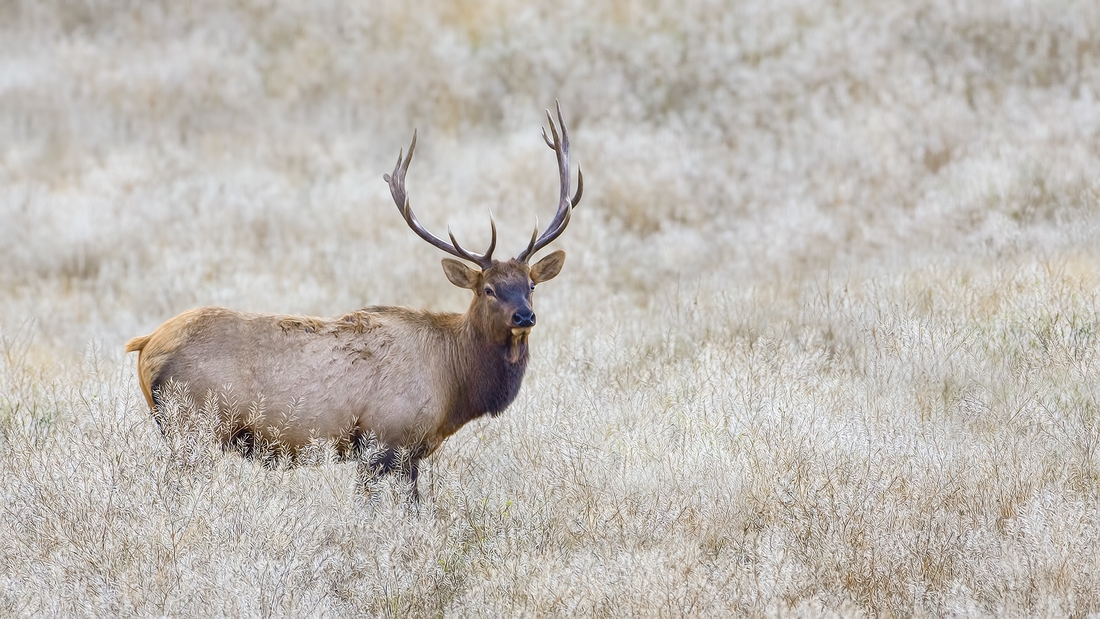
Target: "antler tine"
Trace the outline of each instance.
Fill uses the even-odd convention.
[[[492,239],[489,249],[484,255],[468,252],[460,246],[448,229],[448,233],[451,240],[450,244],[429,232],[420,222],[411,208],[405,186],[405,177],[416,145],[417,133],[414,128],[414,134],[407,156],[401,151],[392,175],[388,174],[383,175],[384,180],[388,183],[392,196],[403,218],[411,229],[424,240],[436,247],[456,257],[468,260],[480,266],[483,270],[489,268],[493,262],[491,256],[496,244],[496,230],[490,210],[490,217],[492,229]]]
[[[578,168],[578,188],[576,194],[570,200],[569,145],[568,131],[561,110],[560,103],[556,101],[557,120],[561,130],[560,136],[549,110],[546,111],[552,140],[543,127],[542,133],[545,143],[555,152],[559,170],[560,187],[559,204],[553,219],[541,236],[537,236],[537,228],[527,248],[516,257],[519,262],[526,262],[539,250],[557,238],[564,230],[569,223],[571,209],[579,203],[583,190],[583,176]]]
[[[383,175],[384,180],[388,183],[395,202],[400,210],[407,202],[407,197],[404,184],[405,174],[412,157],[415,148],[417,136],[417,132],[414,128],[414,135],[410,144],[408,156],[405,158],[403,149],[399,152],[399,156],[392,175],[386,174]]]
[[[536,214],[535,220],[536,220],[533,232],[527,250],[534,246],[535,243],[538,236],[538,218]],[[522,261],[526,261],[525,257]]]
[[[491,242],[483,257],[487,261],[491,261],[491,257],[496,247],[497,239],[497,232],[492,211],[490,206],[489,211],[491,230]]]
[[[497,235],[494,219],[490,208],[491,238],[490,246],[484,254],[476,254],[465,249],[458,243],[449,226],[448,227],[448,235],[458,255],[481,266],[483,270],[489,268],[492,262],[492,254],[496,247]]]
[[[583,173],[578,163],[578,185],[577,190],[573,197],[571,201],[571,205],[574,209],[579,202],[583,193]]]
[[[553,118],[551,115],[549,110],[546,110],[547,117],[549,126],[554,139],[551,141],[547,136],[545,127],[542,128],[542,134],[545,142],[551,149],[557,151],[559,144],[559,136],[555,126]],[[560,105],[559,107],[559,113],[560,111]]]

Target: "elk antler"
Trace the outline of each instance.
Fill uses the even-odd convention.
[[[529,244],[515,259],[525,264],[534,254],[557,238],[569,224],[571,209],[579,203],[583,192],[583,174],[578,166],[578,189],[570,201],[569,142],[568,132],[564,122],[559,102],[556,101],[558,124],[562,130],[560,138],[549,110],[546,111],[553,140],[548,137],[544,127],[542,134],[545,142],[556,154],[560,179],[560,196],[557,212],[543,234],[539,237],[537,222]]]
[[[420,237],[434,246],[454,256],[467,260],[476,264],[483,270],[488,269],[492,264],[492,254],[496,246],[497,235],[494,220],[490,209],[490,220],[492,233],[491,242],[485,254],[478,254],[468,251],[461,247],[448,226],[448,233],[451,243],[446,242],[427,231],[419,221],[411,209],[405,187],[405,176],[415,148],[417,134],[414,129],[414,134],[407,157],[401,152],[392,175],[386,174],[382,177],[388,184],[393,198],[406,223]]]

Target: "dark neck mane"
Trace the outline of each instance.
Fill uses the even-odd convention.
[[[470,334],[465,346],[460,346],[460,350],[465,350],[465,358],[459,358],[459,386],[450,417],[451,425],[455,431],[466,423],[486,414],[498,415],[510,405],[517,395],[523,379],[529,355],[526,335],[510,337],[508,342],[503,344],[488,342],[475,334]]]

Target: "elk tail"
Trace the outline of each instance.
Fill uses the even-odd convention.
[[[146,335],[133,338],[126,343],[125,350],[127,353],[131,352],[140,351],[144,348],[150,339],[152,335]]]
[[[141,352],[138,359],[137,369],[140,387],[151,410],[156,411],[156,407],[155,402],[152,396],[148,367],[148,363],[142,363],[147,360],[143,352]],[[152,336],[152,334],[133,338],[126,343],[125,349],[127,353],[141,351],[146,347]]]

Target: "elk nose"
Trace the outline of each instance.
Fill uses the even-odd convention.
[[[534,312],[529,309],[528,309],[515,312],[512,317],[513,325],[518,328],[528,328],[534,326],[536,318]]]

